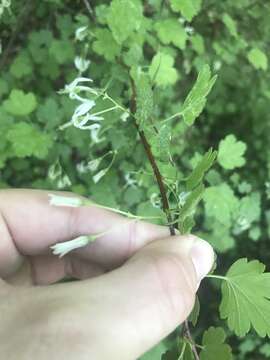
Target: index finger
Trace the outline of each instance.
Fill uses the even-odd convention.
[[[23,255],[32,256],[48,252],[49,247],[58,242],[70,240],[82,235],[88,235],[100,233],[107,231],[109,232],[95,241],[84,248],[76,250],[77,255],[105,266],[112,267],[120,265],[122,263],[141,247],[150,242],[168,236],[169,232],[167,228],[142,221],[135,221],[94,205],[89,206],[71,207],[54,206],[50,205],[48,195],[52,192],[36,190],[2,190],[0,193],[0,212],[8,230],[8,234],[2,240],[2,244],[6,244],[6,246],[0,246],[0,261],[14,255],[9,253],[11,248],[7,243],[12,241],[19,253]],[[57,194],[70,197],[75,196],[74,194],[58,192]]]

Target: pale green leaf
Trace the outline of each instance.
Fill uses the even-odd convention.
[[[187,190],[188,191],[189,191],[196,187],[202,180],[205,174],[210,168],[213,164],[216,158],[217,152],[210,149],[202,158],[193,170],[189,177],[188,176],[186,184]]]
[[[25,93],[22,91],[17,89],[13,89],[10,94],[8,99],[4,101],[3,105],[5,110],[10,114],[17,116],[24,116],[28,115],[34,111],[37,105],[36,96],[32,93]]]
[[[200,302],[198,296],[196,296],[195,301],[195,303],[192,310],[191,315],[190,313],[188,320],[189,318],[189,320],[192,324],[195,327],[198,321],[198,319],[200,312]]]
[[[222,184],[215,186],[208,187],[205,191],[203,198],[205,205],[206,216],[211,217],[217,220],[222,224],[228,227],[231,225],[239,206],[239,200],[234,194],[233,190],[226,183],[222,183]]]
[[[7,138],[10,142],[14,151],[15,155],[19,157],[35,156],[42,159],[46,157],[50,148],[53,144],[52,137],[48,134],[41,132],[32,125],[25,122],[21,122],[13,125],[10,129],[7,134]]]
[[[108,24],[116,41],[121,44],[135,31],[139,29],[143,18],[142,6],[140,0],[112,0],[110,6],[107,18]]]
[[[204,41],[203,37],[199,34],[196,34],[191,37],[191,41],[193,49],[200,55],[202,55],[205,51]]]
[[[151,118],[153,114],[154,104],[153,97],[153,93],[149,75],[143,73],[138,76],[138,77],[135,82],[136,84],[137,106],[137,110],[135,115],[138,123],[139,127],[143,129],[146,124],[151,122]]]
[[[121,49],[118,43],[116,42],[111,33],[108,29],[97,29],[95,32],[96,39],[93,43],[93,50],[98,54],[104,56],[105,59],[109,61],[113,61],[120,53]]]
[[[233,359],[231,350],[230,346],[224,343],[226,336],[224,330],[220,327],[214,328],[216,327],[210,327],[209,329],[204,332],[203,337],[202,343],[203,349],[200,354],[200,359],[203,360],[216,360],[218,354],[218,359],[221,360],[231,360]]]
[[[245,218],[249,225],[253,222],[258,220],[260,219],[261,211],[261,198],[259,193],[257,192],[253,192],[253,193],[244,197],[240,200],[239,214],[238,216],[242,218]]]
[[[174,60],[172,56],[171,55],[160,52],[153,57],[149,70],[150,77],[155,81],[157,85],[161,86],[165,86],[172,85],[177,81],[178,76],[177,71],[174,67]]]
[[[258,48],[252,48],[248,53],[248,59],[251,64],[257,69],[261,69],[265,71],[267,70],[268,66],[268,59],[266,55],[263,51]]]
[[[205,189],[203,184],[201,184],[195,188],[187,197],[185,202],[183,206],[180,210],[179,224],[180,232],[183,234],[189,232],[194,225],[193,216],[195,213],[196,208],[198,204],[202,198]]]
[[[245,143],[241,141],[237,141],[236,137],[234,135],[230,134],[225,137],[225,139],[221,140],[219,144],[218,155],[217,159],[220,165],[225,169],[230,170],[238,167],[242,167],[246,162],[244,156],[246,149],[247,148]]]
[[[198,75],[198,77],[194,85],[184,102],[181,112],[185,122],[190,127],[194,122],[196,118],[200,115],[203,110],[207,100],[207,96],[210,92],[216,80],[217,76],[211,77],[211,73],[210,68],[208,65],[203,66]]]
[[[169,162],[170,150],[171,134],[171,130],[168,124],[164,124],[158,128],[158,134],[154,133],[151,140],[151,144],[154,155],[158,157],[162,161]]]
[[[248,262],[246,258],[243,258],[236,261],[230,268],[226,275],[222,284],[222,301],[220,307],[220,314],[222,319],[227,319],[230,330],[234,331],[237,336],[245,336],[251,329],[252,326],[259,336],[263,337],[270,334],[270,273],[264,273],[265,269],[265,265],[256,260]]]
[[[234,237],[231,236],[229,224],[225,225],[220,222],[216,220],[215,221],[211,221],[211,226],[212,232],[209,234],[205,234],[204,236],[207,241],[212,245],[215,250],[216,251],[220,253],[224,253],[231,249],[233,249],[235,245],[235,241]]]
[[[172,9],[177,12],[179,11],[186,20],[190,21],[192,20],[194,16],[198,14],[201,8],[202,0],[170,0]]]
[[[155,24],[155,28],[160,39],[164,44],[169,44],[171,43],[177,47],[183,50],[186,46],[186,42],[188,38],[186,31],[178,20],[173,18],[169,18],[158,22]]]
[[[237,27],[236,23],[233,19],[229,14],[225,13],[222,17],[222,20],[225,25],[229,31],[232,36],[236,37],[238,36],[237,31]]]

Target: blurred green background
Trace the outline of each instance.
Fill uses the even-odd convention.
[[[155,118],[163,119],[179,111],[184,99],[194,82],[201,66],[206,62],[219,77],[208,99],[206,108],[194,127],[188,128],[177,118],[172,123],[171,155],[178,166],[178,178],[184,178],[211,146],[219,151],[219,160],[206,177],[207,191],[197,214],[196,233],[210,242],[218,254],[217,266],[220,273],[224,273],[231,263],[239,257],[257,258],[270,267],[270,146],[270,77],[269,72],[270,2],[262,0],[192,0],[192,9],[177,11],[177,1],[134,0],[135,7],[129,19],[119,16],[114,21],[110,15],[110,1],[44,0],[6,1],[0,2],[0,38],[1,44],[0,67],[0,188],[8,187],[68,190],[88,196],[101,204],[148,216],[160,214],[158,191],[142,147],[130,122],[123,119],[118,111],[106,114],[99,136],[101,140],[98,144],[89,132],[70,127],[60,131],[59,126],[69,121],[77,103],[56,92],[78,76],[79,71],[74,62],[76,57],[91,62],[82,75],[92,78],[97,87],[110,83],[108,94],[127,106],[130,96],[128,75],[121,63],[130,68],[153,72],[153,60],[156,54],[164,59],[155,79]],[[219,292],[213,283],[206,282],[199,291],[202,310],[194,333],[200,338],[203,330],[212,325],[227,326],[218,319]],[[270,342],[257,338],[252,332],[244,339],[238,339],[227,333],[236,359],[266,359],[270,357]],[[85,169],[86,164],[107,152],[118,150],[111,168],[101,180],[95,183],[92,172]],[[169,340],[143,358],[157,359]],[[174,177],[175,169],[163,163],[160,170]],[[108,104],[101,100],[97,105],[98,110],[103,110]],[[136,13],[136,7],[143,7],[143,16]],[[104,167],[111,161],[109,157],[104,159]],[[179,197],[183,193],[179,186]]]

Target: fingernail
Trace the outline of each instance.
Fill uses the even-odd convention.
[[[214,252],[212,246],[207,242],[199,238],[195,238],[190,253],[191,258],[197,274],[198,283],[208,274],[212,267],[214,262]]]

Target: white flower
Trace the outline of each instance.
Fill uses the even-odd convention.
[[[85,99],[75,110],[73,115],[71,121],[75,127],[82,129],[89,129],[89,125],[85,125],[90,121],[99,121],[103,120],[103,117],[97,116],[94,114],[90,114],[89,111],[95,106],[95,102],[93,100],[89,100]]]
[[[80,28],[76,29],[75,36],[76,40],[81,41],[83,41],[87,35],[87,31],[88,27],[86,26],[81,26],[83,27],[78,27]]]
[[[73,117],[76,118],[82,116],[88,113],[95,105],[95,101],[91,100],[84,100],[84,102],[78,106],[75,110],[72,119]]]
[[[83,174],[87,172],[87,166],[82,162],[81,162],[76,165],[76,166],[78,173]]]
[[[124,122],[126,122],[129,117],[130,116],[128,112],[124,112],[121,116],[120,119]]]
[[[222,66],[222,62],[218,60],[214,62],[213,67],[215,71],[221,70],[220,69]]]
[[[77,207],[81,206],[83,203],[82,199],[75,197],[66,197],[54,194],[48,194],[49,198],[50,198],[49,203],[50,205],[55,206],[62,206]]]
[[[108,168],[104,169],[103,169],[98,172],[98,173],[93,176],[93,179],[94,183],[98,183],[99,182],[101,178],[105,176],[108,170]]]
[[[59,178],[57,182],[57,188],[60,189],[66,188],[67,186],[71,186],[72,184],[68,176],[67,175],[63,175],[65,176]]]
[[[60,258],[64,256],[68,253],[75,249],[77,249],[83,247],[87,245],[94,240],[95,240],[95,238],[90,236],[81,236],[77,238],[72,240],[60,243],[58,243],[52,246],[51,247],[52,250],[54,255],[58,255]]]
[[[93,124],[89,126],[89,130],[90,128],[92,142],[97,144],[98,143],[99,143],[105,139],[103,138],[99,138],[99,132],[101,128],[101,125],[99,124]]]
[[[150,201],[153,207],[158,208],[160,208],[160,202],[159,197],[157,193],[152,193],[150,197]]]
[[[194,28],[190,26],[186,26],[185,29],[186,33],[190,35],[194,33]]]
[[[136,187],[137,181],[136,179],[132,179],[131,175],[130,173],[126,173],[124,177],[126,182],[126,186]]]
[[[88,162],[87,167],[89,170],[93,172],[94,171],[96,171],[101,162],[103,158],[104,157],[100,157],[100,158],[95,159]]]
[[[87,70],[90,64],[90,60],[83,59],[82,57],[76,56],[74,61],[75,65],[75,66],[81,73]]]
[[[83,77],[78,77],[69,84],[65,85],[64,89],[60,90],[59,93],[62,94],[69,94],[69,97],[72,99],[76,98],[77,93],[84,91],[89,92],[95,95],[97,95],[97,92],[89,86],[79,85],[81,83],[89,82],[93,82],[93,80],[89,78]],[[80,98],[80,101],[83,101],[83,98]]]

